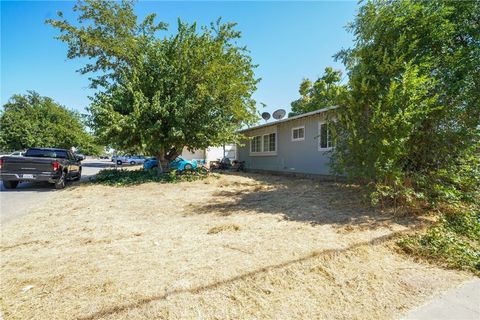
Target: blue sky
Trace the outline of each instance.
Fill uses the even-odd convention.
[[[322,74],[325,67],[330,66],[343,70],[343,66],[338,62],[334,62],[332,57],[338,50],[352,46],[352,36],[344,28],[347,23],[353,20],[357,9],[357,2],[210,2],[165,2],[150,1],[138,3],[136,7],[137,14],[141,17],[152,12],[157,13],[159,20],[169,23],[171,32],[175,30],[178,17],[190,22],[196,21],[200,24],[207,24],[221,16],[224,21],[233,21],[238,23],[237,29],[243,33],[241,43],[247,46],[255,63],[260,66],[254,72],[262,79],[254,96],[258,103],[266,103],[268,107],[259,111],[272,111],[279,108],[290,109],[290,102],[298,98],[298,86],[303,78],[315,79]],[[75,71],[83,65],[81,60],[66,60],[67,46],[53,38],[58,32],[44,23],[45,19],[56,18],[56,11],[63,11],[66,18],[73,18],[72,6],[75,2],[65,1],[46,2],[34,1],[1,1],[1,104],[6,103],[12,94],[34,90],[43,95],[51,97],[69,108],[83,112],[89,103],[88,96],[93,93],[88,88],[88,77],[81,75]]]

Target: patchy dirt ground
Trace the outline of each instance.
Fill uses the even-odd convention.
[[[433,295],[458,284],[471,275],[417,263],[397,253],[391,247],[390,235],[417,226],[419,221],[401,219],[376,212],[363,205],[355,187],[303,179],[250,174],[246,175],[225,175],[191,183],[167,184],[148,184],[125,188],[86,185],[65,189],[45,206],[37,209],[30,215],[2,227],[0,250],[1,256],[0,305],[6,319],[268,319],[388,319],[397,317]]]

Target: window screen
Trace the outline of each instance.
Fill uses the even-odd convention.
[[[272,152],[276,151],[276,133],[272,133],[263,136],[263,151],[266,152]]]
[[[260,152],[261,150],[261,138],[260,136],[256,136],[252,138],[251,143],[251,152]]]
[[[304,128],[302,127],[300,128],[294,128],[292,131],[292,140],[303,140],[305,136],[304,133]]]

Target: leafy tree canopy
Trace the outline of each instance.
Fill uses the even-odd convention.
[[[96,147],[93,142],[93,137],[87,133],[78,113],[71,111],[60,105],[50,98],[40,96],[37,92],[30,91],[25,95],[13,95],[7,103],[3,106],[3,110],[0,116],[0,148],[4,150],[22,150],[31,147],[55,147],[69,149],[73,147],[80,149],[83,153],[91,154],[96,152]]]
[[[375,181],[380,187],[377,194],[400,196],[403,200],[420,199],[427,200],[444,199],[453,201],[470,198],[473,192],[480,189],[479,143],[480,137],[480,1],[419,1],[415,0],[393,1],[374,0],[364,3],[350,29],[355,36],[355,47],[337,53],[337,57],[345,63],[349,77],[349,94],[339,110],[341,132],[334,159],[337,169],[353,176]]]
[[[196,24],[189,24],[179,20],[176,32],[168,36],[159,36],[168,26],[164,23],[157,23],[155,14],[148,15],[143,21],[138,21],[132,2],[109,2],[88,0],[75,5],[74,10],[79,13],[78,24],[63,20],[49,20],[50,24],[61,31],[60,39],[69,45],[68,58],[87,57],[91,62],[79,71],[91,74],[91,86],[100,90],[93,98],[90,108],[91,124],[99,138],[107,144],[126,151],[144,152],[157,155],[162,161],[176,157],[185,146],[191,149],[201,148],[237,140],[236,131],[244,124],[253,124],[256,120],[255,101],[251,98],[258,81],[254,76],[252,60],[245,47],[238,46],[236,42],[240,37],[240,32],[236,31],[234,23],[223,23],[219,20],[209,26],[198,28]]]
[[[342,75],[341,71],[337,71],[330,67],[326,67],[324,74],[313,83],[308,79],[304,79],[300,85],[299,92],[301,96],[300,99],[296,100],[291,103],[292,111],[288,116],[293,116],[313,111],[327,107],[338,105],[341,97],[346,91],[346,86],[342,84],[341,85]]]

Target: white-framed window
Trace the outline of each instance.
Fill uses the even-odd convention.
[[[263,152],[275,152],[276,150],[276,133],[268,133],[270,134],[263,135]]]
[[[250,144],[250,150],[252,153],[261,152],[261,136],[254,136],[251,141]]]
[[[333,136],[332,129],[331,127],[332,123],[326,122],[319,122],[319,126],[318,147],[319,151],[330,150],[335,147],[335,140]]]
[[[272,131],[251,137],[250,142],[250,156],[272,156],[277,155],[277,134],[276,130]]]
[[[298,127],[292,128],[292,141],[301,141],[305,140],[305,126],[302,126]]]

